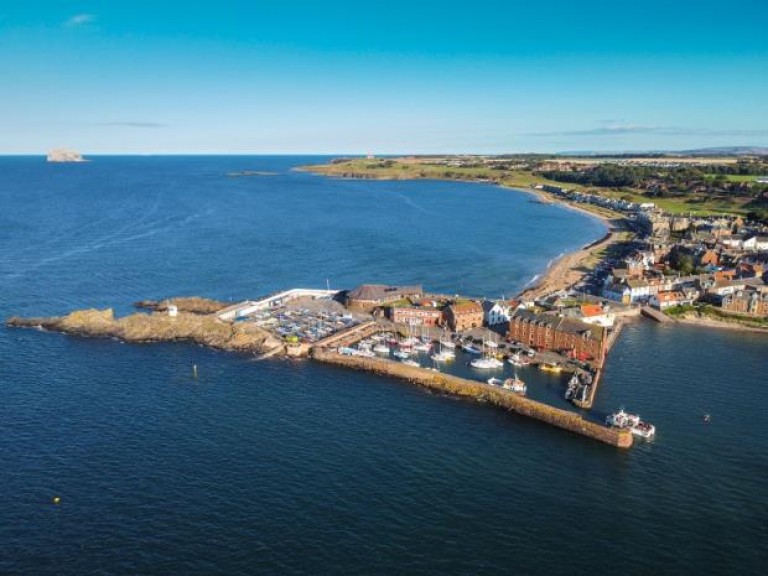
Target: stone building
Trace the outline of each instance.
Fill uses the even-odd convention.
[[[743,289],[737,290],[732,293],[723,295],[720,300],[720,305],[724,311],[729,312],[760,317],[768,317],[768,290],[748,286]]]
[[[417,307],[415,306],[392,306],[389,311],[391,321],[397,324],[405,324],[413,326],[425,326],[434,327],[442,324],[443,316],[443,312],[437,308],[424,306]]]
[[[450,329],[455,332],[466,330],[483,326],[484,312],[482,307],[479,303],[472,301],[449,305],[445,311],[445,320]]]
[[[351,308],[364,309],[369,309],[386,304],[409,298],[420,298],[423,293],[423,287],[419,285],[411,286],[394,286],[366,284],[358,287],[348,292],[345,296],[344,301],[345,305]]]

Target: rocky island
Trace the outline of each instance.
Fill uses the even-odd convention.
[[[47,153],[47,161],[50,162],[64,163],[71,162],[86,162],[86,161],[79,152],[69,149],[53,149]]]
[[[26,318],[12,317],[6,323],[13,327],[38,328],[87,337],[110,337],[131,343],[187,341],[217,349],[238,352],[262,354],[282,347],[283,343],[264,330],[251,323],[223,323],[212,313],[225,307],[219,302],[199,298],[179,298],[160,302],[146,301],[137,304],[155,311],[150,313],[139,312],[120,318],[116,318],[112,309],[99,310],[95,309],[81,310],[59,317]]]

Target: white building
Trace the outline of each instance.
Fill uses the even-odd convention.
[[[484,300],[482,304],[484,315],[484,321],[487,326],[492,326],[509,323],[513,311],[508,303],[503,301],[496,301]]]

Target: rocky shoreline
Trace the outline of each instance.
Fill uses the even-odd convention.
[[[85,337],[113,338],[132,343],[163,342],[192,342],[215,349],[252,354],[264,354],[283,347],[283,343],[264,330],[250,323],[239,323],[231,324],[220,320],[211,312],[200,312],[200,310],[221,310],[221,302],[197,298],[168,300],[179,303],[176,316],[167,315],[165,302],[143,301],[137,304],[157,311],[149,313],[140,312],[119,318],[115,317],[113,309],[98,310],[94,309],[75,311],[64,316],[33,318],[10,317],[5,323],[11,327],[41,329]]]

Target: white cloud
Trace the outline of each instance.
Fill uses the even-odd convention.
[[[78,14],[71,17],[65,22],[65,25],[70,26],[80,26],[92,23],[96,21],[96,16],[92,14],[82,13],[83,14]]]

